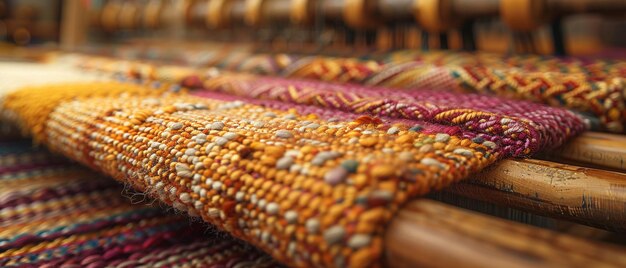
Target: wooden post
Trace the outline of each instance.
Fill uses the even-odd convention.
[[[87,8],[84,4],[84,1],[76,0],[63,0],[63,7],[61,22],[61,26],[60,47],[64,50],[73,50],[84,43],[86,39],[86,34],[88,25]]]

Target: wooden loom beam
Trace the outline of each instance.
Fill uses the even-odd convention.
[[[586,168],[540,160],[528,159],[524,160],[504,160],[494,165],[462,182],[448,187],[445,191],[461,196],[509,207],[545,216],[567,220],[613,231],[626,232],[626,174],[590,168]]]
[[[594,132],[586,132],[566,144],[546,154],[548,159],[558,161],[564,159],[595,166],[614,169],[622,172],[626,171],[626,136],[613,134]]]
[[[582,239],[535,227],[483,215],[427,199],[420,199],[409,203],[394,217],[385,234],[385,259],[389,267],[592,267],[626,267],[626,250],[620,247]]]

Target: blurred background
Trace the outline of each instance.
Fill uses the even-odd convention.
[[[25,0],[0,0],[0,41],[4,47],[46,46],[73,49],[79,47],[148,41],[169,42],[176,40],[234,42],[267,47],[277,50],[291,49],[301,51],[304,46],[316,50],[333,46],[336,51],[346,48],[389,50],[394,48],[459,49],[499,52],[527,52],[543,54],[598,55],[617,55],[626,45],[626,21],[623,10],[626,0],[601,0],[595,1],[571,0],[511,1],[485,0],[474,1],[464,0],[437,1],[448,3],[449,7],[439,7],[445,14],[433,19],[418,13],[433,12],[429,6],[415,7],[419,1],[406,0],[338,1],[308,1],[272,0],[266,1],[182,0],[178,1],[158,0],[51,0],[47,1]],[[525,17],[508,14],[503,7],[508,2],[525,2],[548,3],[542,8],[531,12]],[[352,7],[354,1],[366,6]],[[530,19],[531,23],[518,23],[523,19]],[[298,12],[296,3],[304,3]],[[555,48],[554,42],[561,43]],[[519,13],[524,13],[521,7]]]

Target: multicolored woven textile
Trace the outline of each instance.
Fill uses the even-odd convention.
[[[565,59],[543,56],[504,56],[482,53],[439,52],[435,51],[423,52],[405,51],[388,54],[377,60],[368,60],[360,58],[337,58],[318,56],[305,56],[278,54],[254,54],[249,51],[238,51],[225,53],[217,48],[212,51],[200,50],[186,50],[183,55],[170,55],[171,60],[183,61],[193,66],[213,66],[232,71],[250,72],[260,74],[313,79],[333,82],[356,83],[374,86],[401,88],[424,88],[450,91],[488,93],[510,98],[528,100],[571,109],[596,117],[597,129],[615,132],[623,132],[626,128],[626,63],[622,61],[607,61],[587,60],[571,58]],[[89,65],[102,67],[107,65],[98,61]],[[118,64],[108,65],[117,69]],[[150,53],[155,53],[155,49],[150,49]]]
[[[112,82],[57,85],[24,89],[7,95],[3,100],[1,114],[5,119],[17,122],[38,141],[77,161],[111,176],[190,215],[197,216],[225,231],[255,245],[287,264],[295,266],[338,267],[376,265],[382,250],[382,237],[386,224],[397,210],[409,199],[446,186],[465,177],[506,156],[531,154],[546,146],[556,146],[585,129],[584,120],[572,112],[530,103],[509,101],[489,96],[449,94],[423,91],[396,95],[384,89],[369,90],[361,87],[333,87],[329,84],[254,77],[225,76],[212,81],[209,87],[219,92],[170,92],[160,83],[137,84]]]
[[[144,195],[125,189],[118,183],[42,150],[33,149],[28,141],[1,141],[0,146],[0,227],[0,266],[5,267],[165,267],[184,266],[207,267],[274,267],[279,266],[270,257],[244,244],[197,221],[191,221],[188,217],[171,213],[146,199]]]
[[[553,120],[553,113],[527,113],[528,109],[533,109],[538,106],[528,103],[519,104],[512,102],[505,102],[514,106],[493,106],[492,98],[472,96],[470,102],[465,96],[453,93],[420,90],[406,91],[399,91],[388,88],[363,86],[351,84],[339,84],[293,79],[285,79],[242,74],[203,72],[193,68],[170,66],[159,66],[144,64],[128,65],[125,72],[113,72],[130,78],[163,81],[178,84],[185,87],[220,92],[247,98],[258,104],[264,104],[258,100],[271,100],[296,104],[312,105],[359,114],[397,118],[432,121],[443,125],[463,124],[465,128],[475,131],[489,140],[505,137],[502,141],[502,152],[511,156],[526,156],[540,148],[553,148],[563,143],[569,133],[560,131],[551,131],[559,128],[561,122]],[[519,134],[519,130],[536,129],[507,123],[504,128],[492,128],[488,122],[503,119],[493,115],[506,111],[514,117],[526,117],[518,124],[531,124],[536,121],[550,122],[550,127],[538,127],[536,132]],[[471,113],[470,108],[484,109],[486,113]],[[195,95],[201,96],[206,93],[196,92]],[[429,101],[426,105],[422,105],[424,100]],[[568,122],[564,125],[577,125]]]
[[[491,97],[474,95],[463,95],[446,92],[430,91],[419,91],[399,92],[393,89],[324,83],[323,82],[230,74],[222,74],[214,78],[206,80],[203,84],[205,89],[253,99],[256,103],[263,104],[262,100],[271,100],[294,104],[310,105],[339,110],[356,114],[362,114],[380,117],[419,120],[445,125],[453,125],[472,132],[463,136],[475,139],[474,132],[482,139],[498,142],[499,147],[498,152],[507,156],[526,156],[537,151],[541,148],[549,149],[564,143],[572,130],[577,133],[583,130],[578,118],[567,116],[565,110],[547,110],[543,107],[532,103],[507,101]],[[566,128],[560,129],[561,125],[581,127],[574,129]],[[195,95],[204,96],[204,92],[194,92]],[[448,130],[447,134],[455,134],[460,132]],[[563,123],[562,119],[573,121]],[[543,122],[537,126],[534,122]]]

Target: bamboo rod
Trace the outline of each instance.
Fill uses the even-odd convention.
[[[449,187],[445,191],[469,198],[510,207],[537,214],[570,221],[614,231],[626,232],[626,174],[574,166],[539,160],[529,159],[525,160],[504,160],[463,182]]]
[[[621,135],[593,132],[586,132],[563,146],[547,154],[549,159],[556,159],[560,158],[570,160],[602,167],[606,167],[616,169],[622,171],[626,171],[626,135]]]
[[[468,211],[427,199],[420,199],[407,204],[396,216],[387,229],[384,245],[387,265],[391,267],[626,267],[626,249],[617,246],[581,239],[551,231],[504,220]]]

